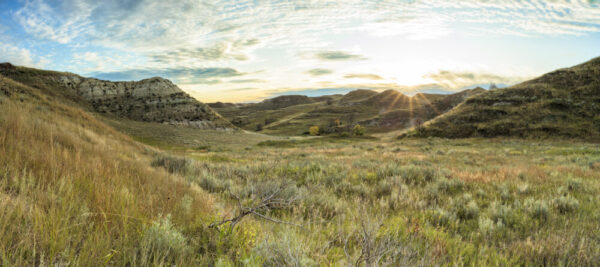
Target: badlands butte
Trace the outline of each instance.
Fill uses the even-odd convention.
[[[137,121],[165,123],[203,129],[235,129],[232,125],[215,112],[207,105],[191,97],[170,81],[159,77],[154,77],[138,81],[115,82],[83,77],[72,73],[58,72],[33,69],[22,67],[16,67],[9,63],[2,63],[0,67],[0,74],[15,81],[32,86],[59,97],[64,97],[82,105],[95,112],[112,116],[122,117]]]

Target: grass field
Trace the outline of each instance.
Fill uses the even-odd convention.
[[[598,208],[600,188],[600,145],[587,143],[504,139],[413,139],[398,141],[359,139],[314,138],[305,140],[287,140],[269,141],[235,152],[189,152],[184,164],[174,169],[167,159],[162,165],[209,192],[224,205],[216,221],[234,218],[246,210],[259,205],[266,196],[272,193],[286,204],[262,210],[258,215],[248,214],[231,230],[226,222],[220,229],[247,242],[246,250],[235,255],[215,255],[217,262],[232,264],[241,262],[273,266],[286,265],[344,265],[348,263],[362,265],[482,265],[550,265],[591,266],[600,261],[600,212]],[[277,220],[263,219],[260,215]]]
[[[2,79],[0,103],[0,260],[4,266],[55,265],[128,265],[228,266],[237,265],[265,266],[372,265],[413,266],[449,265],[490,266],[528,265],[535,266],[593,266],[600,262],[600,144],[573,141],[498,138],[484,139],[395,138],[395,134],[359,137],[277,137],[241,131],[200,130],[161,124],[109,119],[90,114],[16,82]]]
[[[402,266],[461,265],[476,266],[596,266],[600,259],[600,144],[574,141],[497,138],[489,139],[397,139],[391,134],[374,137],[276,137],[240,131],[212,131],[102,118],[53,99],[33,88],[0,78],[0,261],[2,266],[76,265],[161,266],[304,266],[379,265]]]

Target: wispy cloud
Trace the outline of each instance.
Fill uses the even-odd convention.
[[[238,80],[233,80],[227,81],[230,83],[261,83],[265,83],[268,81],[261,79],[236,79]]]
[[[355,60],[366,60],[367,58],[361,55],[349,53],[350,52],[340,51],[322,51],[314,53],[314,57],[320,60],[327,61],[336,61]]]
[[[357,78],[359,79],[378,80],[382,80],[384,79],[380,76],[375,74],[348,74],[344,76],[344,78],[351,79]]]
[[[305,72],[306,73],[313,76],[320,76],[329,74],[333,73],[333,71],[329,69],[315,68],[316,69],[311,69]]]
[[[216,61],[221,60],[237,60],[241,61],[248,60],[248,57],[245,53],[246,48],[250,47],[259,43],[258,39],[248,39],[250,40],[223,41],[208,47],[184,48],[180,48],[172,50],[157,52],[153,52],[148,55],[153,62],[160,63],[170,64],[183,61],[192,60]]]
[[[488,73],[466,72],[459,72],[444,70],[442,70],[435,73],[430,73],[424,77],[429,78],[446,87],[451,88],[460,88],[471,85],[478,84],[488,84],[493,83],[510,84],[514,84],[525,80],[527,78],[519,77],[513,77],[501,76],[493,74]]]
[[[191,83],[189,82],[214,84],[221,82],[214,80],[211,81],[206,79],[216,78],[242,76],[244,74],[232,68],[170,68],[166,69],[134,69],[112,72],[96,72],[91,74],[91,76],[102,79],[113,80],[138,80],[150,77],[159,76],[167,77],[183,83]]]

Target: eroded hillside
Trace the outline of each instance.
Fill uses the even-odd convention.
[[[91,110],[111,116],[126,118],[139,121],[164,123],[175,125],[181,125],[204,129],[232,129],[236,128],[206,105],[191,97],[170,81],[159,77],[155,77],[139,81],[115,82],[82,77],[76,74],[41,70],[22,67],[16,67],[4,62],[0,68],[0,73],[6,77],[41,90],[49,94],[69,99]]]

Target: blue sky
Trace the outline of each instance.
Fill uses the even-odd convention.
[[[160,75],[172,80],[189,93],[202,101],[255,101],[271,96],[299,92],[312,95],[323,93],[343,93],[354,88],[395,89],[408,94],[419,92],[449,92],[491,83],[511,85],[555,69],[575,65],[600,55],[600,1],[504,1],[486,0],[442,1],[433,0],[413,1],[364,0],[326,1],[201,1],[191,0],[169,1],[139,0],[0,0],[0,61],[8,61],[18,65],[73,72],[82,75],[114,80],[136,80]]]

